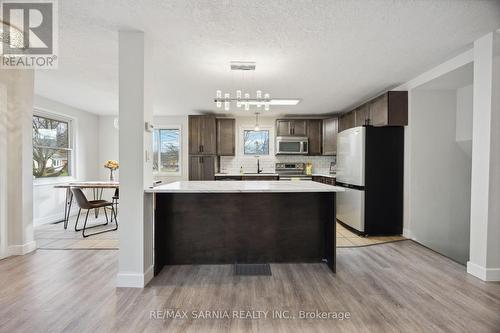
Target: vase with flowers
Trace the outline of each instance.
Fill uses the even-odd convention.
[[[112,160],[107,160],[105,164],[104,163],[104,167],[110,170],[110,176],[109,180],[112,182],[115,181],[114,175],[114,171],[119,168],[119,164],[118,161]]]

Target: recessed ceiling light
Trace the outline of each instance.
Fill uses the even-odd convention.
[[[300,104],[301,99],[271,99],[270,104],[273,105],[297,105],[299,102]]]
[[[301,99],[271,99],[269,103],[271,105],[290,106],[297,105],[299,102],[300,104]],[[249,100],[248,103],[250,105],[257,105],[260,103],[257,101]]]

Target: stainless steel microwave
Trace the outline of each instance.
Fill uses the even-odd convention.
[[[288,136],[277,136],[276,139],[276,154],[287,155],[308,155],[308,137]]]

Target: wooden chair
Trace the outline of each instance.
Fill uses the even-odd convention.
[[[113,203],[105,200],[95,200],[89,201],[81,189],[73,187],[71,190],[76,201],[79,207],[78,215],[76,220],[75,227],[75,231],[82,231],[82,236],[86,237],[106,232],[118,230],[118,223],[115,209]],[[105,215],[106,219],[106,223],[95,225],[96,226],[87,227],[87,222],[89,213],[91,209],[98,209],[103,208]],[[87,229],[93,228],[106,225],[109,223],[108,216],[106,211],[106,207],[111,207],[111,222],[113,222],[113,215],[115,222],[115,227],[100,231],[88,234],[85,233]],[[78,229],[78,223],[80,215],[82,208],[87,210],[84,224],[82,229]]]

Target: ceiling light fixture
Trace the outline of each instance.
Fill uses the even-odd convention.
[[[236,102],[236,107],[239,108],[243,107],[245,111],[249,111],[251,105],[256,105],[259,109],[263,106],[266,111],[268,111],[270,106],[270,95],[267,93],[263,94],[261,89],[256,91],[255,98],[251,98],[250,93],[246,92],[239,88],[236,92],[236,97],[232,98],[230,93],[225,93],[223,94],[221,90],[216,90],[216,97],[214,100],[217,108],[222,108],[223,105],[225,111],[229,111],[230,109],[231,102]],[[230,61],[230,69],[233,71],[242,71],[242,73],[249,71],[255,71],[256,67],[256,62],[240,61]]]
[[[258,116],[259,116],[259,112],[256,112],[255,114],[256,118],[256,122],[255,124],[254,131],[259,131],[260,129],[259,125],[259,121]]]

